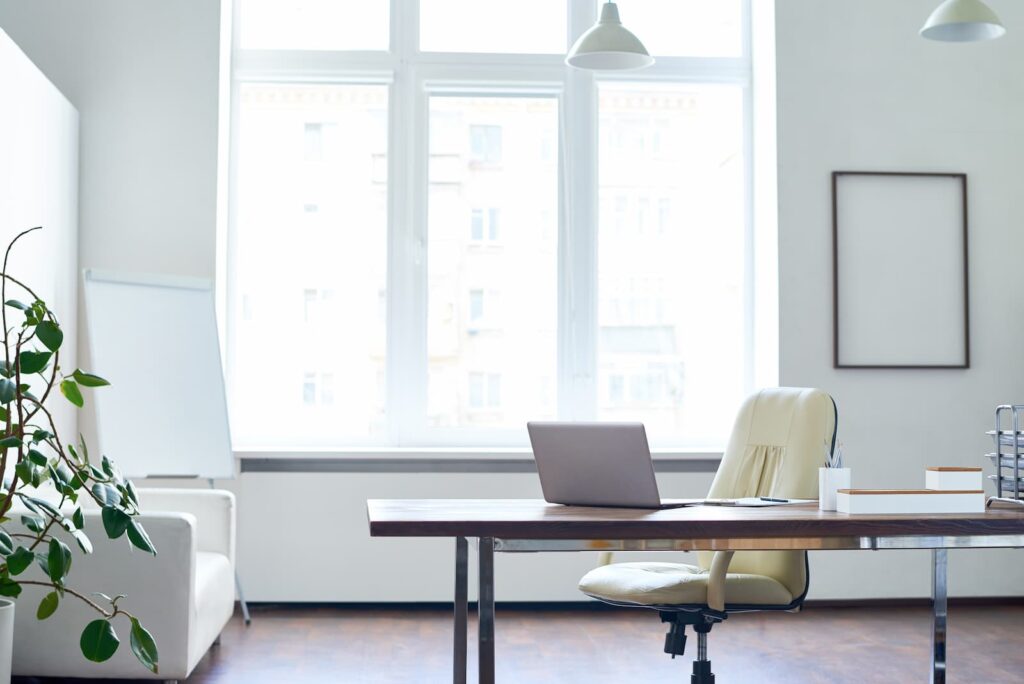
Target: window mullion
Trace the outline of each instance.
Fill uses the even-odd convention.
[[[414,58],[418,33],[418,3],[409,3],[405,0],[392,0],[391,50],[399,67],[394,75],[389,111],[389,218],[387,390],[387,422],[389,443],[396,445],[410,444],[420,432],[425,415],[426,393],[426,278],[424,251],[425,182],[424,111],[418,78],[410,63]]]
[[[567,419],[591,419],[596,418],[597,282],[597,103],[595,82],[592,75],[572,69],[568,75],[567,86],[562,111],[562,216],[560,240],[559,359],[559,415]]]
[[[589,73],[566,67],[566,89],[560,110],[561,170],[560,205],[561,213],[559,251],[559,331],[558,335],[559,385],[559,415],[564,419],[595,419],[597,410],[596,366],[597,337],[597,102],[595,80]],[[568,45],[596,21],[596,4],[590,0],[571,0],[568,4]]]

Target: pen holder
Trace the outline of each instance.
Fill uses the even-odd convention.
[[[821,467],[819,471],[819,509],[823,511],[835,511],[837,507],[836,502],[836,496],[837,490],[850,488],[851,480],[851,468],[829,468]]]

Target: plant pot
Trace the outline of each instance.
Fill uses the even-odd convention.
[[[13,655],[13,644],[15,605],[13,601],[0,598],[0,684],[10,684]]]

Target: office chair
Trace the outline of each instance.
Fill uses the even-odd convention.
[[[714,679],[707,653],[707,636],[713,625],[726,619],[730,613],[769,610],[795,611],[802,605],[809,585],[809,570],[806,551],[718,551],[698,553],[698,566],[661,562],[612,563],[592,570],[581,579],[579,589],[591,597],[613,605],[657,609],[663,623],[669,623],[664,650],[673,656],[684,654],[686,640],[685,627],[691,625],[698,636],[698,648],[690,684],[713,684]],[[837,417],[836,405],[829,395],[817,389],[781,388],[763,390],[749,397],[741,407],[726,450],[707,497],[712,498],[733,498],[763,496],[812,499],[817,497],[818,469],[823,465],[826,452],[834,451]]]

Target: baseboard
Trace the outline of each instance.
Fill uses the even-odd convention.
[[[412,602],[408,603],[392,602],[256,602],[249,602],[249,610],[326,609],[339,610],[426,611],[453,610],[452,602]],[[851,608],[914,608],[931,606],[931,598],[827,599],[806,600],[803,605],[805,610]],[[611,605],[596,601],[564,601],[518,602],[497,602],[497,608],[504,611],[605,611],[614,612],[634,609]],[[950,597],[947,602],[952,606],[1024,606],[1024,596],[987,597]],[[471,601],[468,606],[475,611],[477,602]]]
[[[917,598],[863,599],[825,599],[805,600],[804,607],[808,609],[821,608],[873,608],[930,607],[932,603],[931,599],[926,596]],[[1024,596],[1016,596],[1002,597],[987,596],[983,597],[948,597],[948,604],[952,606],[1024,606]]]

